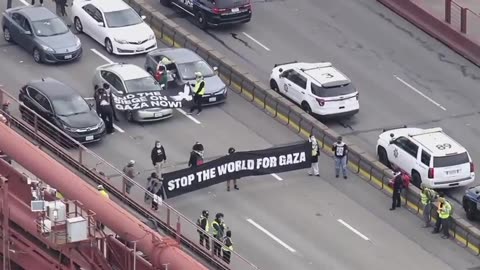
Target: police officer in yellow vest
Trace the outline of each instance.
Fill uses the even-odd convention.
[[[222,247],[223,257],[223,261],[228,264],[230,264],[231,254],[231,253],[233,250],[233,243],[231,239],[231,237],[232,235],[230,230],[229,229],[226,233],[226,235],[223,240],[224,247]]]
[[[196,108],[198,110],[197,115],[199,115],[202,110],[202,103],[203,97],[205,93],[205,89],[206,85],[202,73],[198,72],[195,73],[196,79],[196,83],[194,88],[193,105],[190,110],[189,114],[192,114]]]
[[[197,226],[198,226],[206,232],[208,233],[209,231],[209,220],[208,222],[209,213],[207,210],[203,210],[201,215],[197,221]],[[205,242],[205,246],[207,250],[210,250],[210,240],[208,236],[209,235],[202,232],[203,231],[198,230],[199,235],[200,239],[199,242],[201,246],[204,246],[204,242]]]
[[[226,227],[227,227],[223,220],[224,215],[221,213],[217,213],[216,216],[215,220],[212,222],[213,236],[216,240],[218,240],[213,243],[214,254],[218,256],[222,255],[221,254],[221,246],[220,244],[223,240],[225,233]]]
[[[99,185],[98,184],[97,189],[102,196],[108,199],[109,199],[109,195],[108,194],[104,188],[103,185]]]
[[[431,218],[432,207],[438,196],[438,195],[435,191],[431,189],[426,187],[426,186],[423,182],[421,185],[421,201],[422,205],[424,205],[423,213],[423,217],[425,224],[422,226],[425,228],[430,226]]]
[[[438,199],[439,203],[437,213],[438,213],[438,217],[435,225],[435,229],[431,232],[434,233],[439,233],[440,227],[442,228],[443,234],[442,238],[444,239],[448,239],[449,237],[449,225],[452,208],[451,204],[442,196]]]

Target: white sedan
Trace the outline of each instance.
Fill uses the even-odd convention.
[[[145,16],[140,17],[131,7],[121,0],[73,0],[71,16],[76,30],[80,33],[85,33],[104,46],[106,50],[109,54],[124,55],[131,55],[149,52],[157,48],[157,42],[153,30],[144,22]]]

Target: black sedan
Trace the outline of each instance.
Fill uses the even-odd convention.
[[[34,61],[50,63],[65,62],[71,61],[79,58],[82,53],[81,41],[74,35],[60,18],[46,8],[42,7],[29,6],[27,7],[20,7],[8,9],[3,13],[2,26],[4,39],[8,42],[15,42],[32,54]]]
[[[52,128],[49,124],[54,125],[68,135],[81,143],[88,143],[101,140],[106,133],[104,122],[84,99],[72,88],[52,78],[44,78],[46,79],[34,80],[29,82],[20,90],[19,99],[24,104],[19,107],[23,118],[29,121],[33,121],[33,116],[30,110],[22,107],[25,106],[40,115],[43,119],[49,123],[43,123],[41,130],[49,136],[57,140],[61,140],[62,145],[69,141],[57,131]],[[68,142],[66,146],[71,146]]]

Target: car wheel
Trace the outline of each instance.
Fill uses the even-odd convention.
[[[6,26],[3,30],[4,36],[5,41],[10,42],[12,42],[12,40],[10,32],[8,28]]]
[[[133,113],[131,111],[127,111],[126,116],[128,122],[134,122],[134,120]]]
[[[200,11],[196,13],[196,22],[198,26],[202,29],[206,29],[207,27],[207,22],[205,14],[201,11]]]
[[[76,30],[78,33],[82,33],[83,31],[83,26],[79,18],[77,17],[75,17],[74,20],[74,26]]]
[[[35,62],[40,63],[42,62],[41,54],[40,51],[36,48],[34,48],[33,51],[33,58]]]
[[[412,184],[418,188],[420,188],[420,186],[422,182],[422,180],[418,172],[416,171],[412,171]]]
[[[110,40],[110,39],[107,38],[105,41],[105,47],[106,51],[110,54],[113,54],[113,46]]]
[[[275,80],[272,79],[270,82],[270,88],[275,91],[275,92],[280,93],[278,85]]]
[[[160,2],[163,6],[170,7],[171,5],[171,0],[160,0]]]
[[[391,165],[388,159],[388,156],[386,151],[383,147],[379,147],[377,153],[378,157],[380,162],[389,168],[391,168]]]
[[[305,102],[302,102],[301,106],[304,111],[309,114],[312,114],[312,111],[308,103],[304,101]]]

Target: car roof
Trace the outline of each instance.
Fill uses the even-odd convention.
[[[113,64],[109,64],[98,67],[101,69],[108,70],[118,75],[123,79],[121,80],[129,80],[143,78],[152,76],[149,73],[142,68],[136,65],[132,64],[115,63]]]
[[[199,55],[192,51],[188,49],[182,48],[160,48],[162,49],[157,49],[149,53],[149,55],[154,56],[162,55],[165,56],[176,63],[179,64],[194,62],[198,61],[203,60]]]
[[[33,6],[27,6],[21,8],[15,9],[15,11],[21,14],[31,21],[37,21],[55,18],[59,17],[45,7]]]
[[[444,131],[440,128],[421,129],[417,128],[405,128],[403,133],[407,136],[413,141],[421,145],[432,154],[437,157],[447,156],[456,154],[460,154],[466,152],[466,149],[457,142],[452,138],[443,132]],[[444,147],[448,145],[450,147]]]
[[[69,86],[59,81],[49,77],[45,78],[39,79],[29,81],[26,85],[34,88],[38,90],[47,96],[50,100],[60,99],[66,97],[75,96],[79,96],[78,92]]]
[[[128,9],[131,7],[123,1],[121,0],[83,0],[81,1],[85,4],[92,4],[99,9],[104,12],[111,12],[123,10]]]

